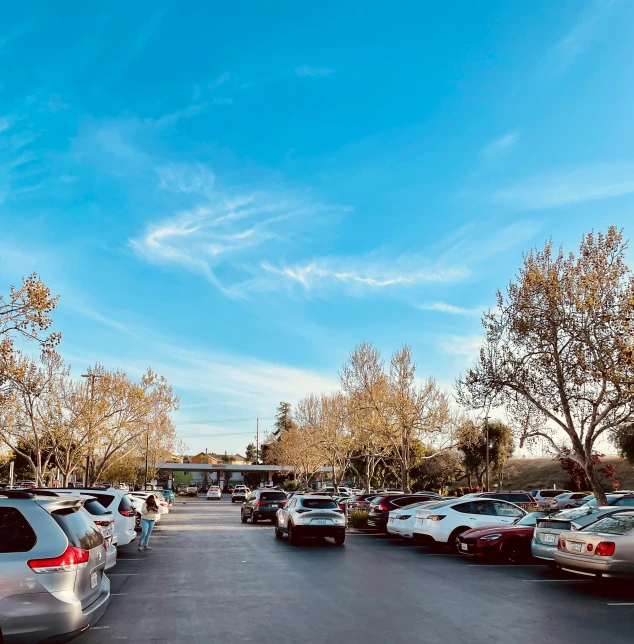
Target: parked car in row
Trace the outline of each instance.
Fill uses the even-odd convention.
[[[337,546],[345,544],[346,529],[344,513],[337,505],[333,499],[326,495],[304,495],[302,496],[295,496],[288,501],[285,506],[277,511],[275,526],[275,536],[281,539],[285,533],[290,544],[297,544],[302,538],[333,538]]]
[[[433,499],[440,499],[439,495],[433,493],[429,493],[425,495],[415,494],[405,494],[391,493],[393,494],[380,495],[374,498],[370,505],[367,523],[368,528],[372,528],[383,532],[387,531],[387,527],[390,511],[395,509],[404,507],[413,503],[427,501]]]
[[[609,506],[622,507],[634,507],[634,493],[612,493],[607,495],[607,503]],[[597,507],[597,501],[594,495],[589,495],[585,501],[584,506]]]
[[[439,502],[438,498],[433,500],[423,501],[416,502],[390,511],[387,527],[388,534],[392,534],[409,539],[413,539],[413,531],[416,518],[416,510],[420,508],[424,508]]]
[[[471,529],[500,525],[509,525],[526,514],[525,510],[509,502],[484,498],[466,499],[457,498],[440,502],[416,511],[416,521],[413,532],[415,540],[430,545],[447,545],[457,551],[459,547],[459,535]]]
[[[551,500],[557,496],[563,493],[569,493],[571,490],[558,489],[537,489],[535,490],[531,490],[530,494],[537,503],[539,509],[545,508],[549,507]]]
[[[207,500],[214,499],[220,500],[222,496],[222,492],[219,486],[211,486],[208,490],[206,496]]]
[[[372,492],[374,493],[362,493],[351,497],[348,503],[349,510],[369,510],[370,504],[372,500],[376,498],[379,494]]]
[[[0,586],[0,642],[67,641],[97,623],[107,608],[110,596],[110,582],[104,574],[106,562],[106,551],[104,537],[84,507],[85,497],[41,495],[19,490],[2,490],[0,497],[0,532],[2,536],[0,552],[0,568],[2,575]]]
[[[591,495],[585,492],[566,492],[558,495],[552,498],[546,507],[550,510],[558,510],[569,509],[583,505],[590,499]]]
[[[286,494],[280,490],[270,490],[263,488],[248,493],[241,507],[241,519],[242,523],[246,523],[250,519],[254,524],[261,520],[267,520],[275,522],[278,510],[284,507],[287,502]]]
[[[614,513],[604,517],[579,531],[564,531],[559,535],[557,550],[554,555],[556,565],[563,570],[603,578],[621,577],[631,579],[634,575],[634,511],[626,510]]]

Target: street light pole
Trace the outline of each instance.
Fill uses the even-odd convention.
[[[144,490],[147,490],[148,467],[149,447],[149,424],[146,431],[146,446],[145,463],[144,486]]]
[[[90,442],[92,412],[94,392],[94,385],[95,379],[104,377],[104,375],[90,372],[80,376],[90,380],[90,408],[91,416],[89,417],[88,432],[88,442]],[[86,461],[84,481],[84,487],[88,487],[89,483],[89,471],[91,463],[91,456],[89,452],[86,457]]]
[[[489,486],[489,430],[488,421],[489,417],[485,415],[485,422],[486,444],[486,473],[485,477],[486,483],[486,491],[488,492],[490,491]]]

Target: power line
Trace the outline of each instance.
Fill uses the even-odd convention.
[[[208,434],[184,435],[179,435],[180,438],[203,438],[216,437],[227,436],[250,435],[254,435],[254,431],[249,431],[245,432],[220,433]]]
[[[274,417],[265,418],[261,417],[252,417],[248,418],[221,419],[206,420],[202,420],[188,421],[181,422],[176,420],[177,425],[191,425],[196,424],[219,423],[242,422],[258,421],[258,419],[263,420],[273,420],[276,418]]]

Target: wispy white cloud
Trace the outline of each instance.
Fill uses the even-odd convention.
[[[333,70],[327,67],[321,66],[317,66],[301,65],[294,68],[294,70],[296,75],[301,77],[305,76],[314,77],[322,77],[330,75],[333,73]]]
[[[514,146],[520,138],[520,134],[516,131],[512,131],[490,141],[483,150],[483,154],[486,156],[490,156],[497,155],[508,150]]]
[[[431,303],[424,303],[416,307],[422,310],[434,311],[468,317],[477,317],[482,314],[484,307],[465,308],[442,302],[435,302]]]
[[[439,342],[440,348],[446,353],[462,357],[471,362],[475,360],[479,356],[481,348],[483,344],[483,337],[480,335],[469,335],[465,336],[455,335],[448,335],[442,337]]]
[[[634,193],[634,164],[604,164],[563,171],[559,171],[530,178],[495,192],[492,196],[493,202],[520,209],[547,209],[572,204],[623,196]]]
[[[410,287],[427,283],[450,283],[463,280],[469,275],[467,270],[456,267],[425,267],[421,258],[411,257],[403,257],[383,260],[367,258],[324,258],[301,264],[274,266],[267,262],[261,264],[262,269],[274,278],[274,280],[256,282],[258,288],[276,288],[285,283],[289,286],[298,285],[306,292],[316,291],[321,292],[334,286],[346,287],[353,292],[358,293],[369,290],[381,290],[391,287]]]
[[[11,127],[12,121],[8,118],[10,117],[0,117],[0,133],[1,133],[7,130]]]

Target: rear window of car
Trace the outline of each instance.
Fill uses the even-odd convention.
[[[100,504],[106,508],[107,508],[111,505],[114,498],[112,494],[106,494],[90,491],[92,492],[82,492],[81,495],[84,496],[91,496],[95,497]]]
[[[273,501],[286,500],[286,495],[282,492],[265,492],[260,494],[260,498],[265,501]]]
[[[84,507],[91,515],[96,516],[102,516],[108,514],[112,513],[104,507],[98,500],[89,499],[84,502]]]
[[[323,499],[312,499],[303,497],[301,505],[305,508],[310,509],[338,509],[338,506],[335,501],[331,500]]]
[[[538,519],[536,527],[538,528],[567,530],[570,529],[570,522],[566,521],[549,519]]]
[[[619,499],[612,503],[610,504],[617,506],[634,507],[634,496],[630,497],[630,496],[626,497],[620,498]]]
[[[118,510],[120,511],[125,510],[123,511],[128,511],[133,510],[133,507],[127,495],[121,498],[119,503]]]
[[[0,553],[27,552],[33,548],[37,540],[35,533],[27,520],[18,509],[3,506],[0,510]]]
[[[103,544],[103,538],[102,534],[95,526],[86,514],[77,508],[69,508],[60,510],[53,511],[51,515],[67,537],[71,545],[85,550],[89,550]]]
[[[634,514],[629,514],[627,515],[614,515],[601,519],[584,529],[584,532],[613,534],[616,535],[623,535],[634,529]]]
[[[560,490],[543,490],[540,492],[540,496],[544,498],[552,498],[558,496],[564,492]]]

